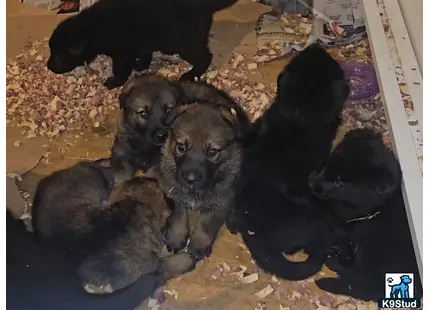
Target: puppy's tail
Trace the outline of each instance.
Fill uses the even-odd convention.
[[[339,294],[349,296],[358,299],[366,301],[376,301],[383,296],[384,292],[378,287],[374,287],[367,285],[369,284],[358,285],[341,277],[342,278],[325,278],[314,281],[318,287],[323,290],[335,294]]]
[[[306,279],[314,275],[321,270],[325,257],[325,255],[321,253],[308,253],[309,255],[308,259],[304,262],[293,262],[284,257],[280,248],[274,247],[269,244],[251,236],[246,236],[244,240],[249,249],[250,252],[257,265],[265,271],[287,280],[296,281]]]

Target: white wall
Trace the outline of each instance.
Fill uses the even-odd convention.
[[[422,65],[423,61],[423,0],[398,0],[405,22],[415,53],[422,75],[423,75],[423,69]]]

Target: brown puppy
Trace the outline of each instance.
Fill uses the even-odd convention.
[[[104,236],[96,232],[90,236],[95,249],[80,263],[78,273],[82,277],[84,285],[103,287],[107,291],[115,291],[132,284],[144,275],[155,273],[159,275],[161,284],[171,278],[193,269],[194,261],[188,253],[182,252],[169,257],[160,258],[164,239],[164,231],[167,223],[167,219],[171,213],[171,208],[156,180],[142,177],[137,177],[122,184],[110,207],[96,221],[107,230],[108,226],[117,231],[117,235]]]
[[[173,199],[175,206],[171,217],[168,222],[167,240],[168,248],[175,252],[185,247],[189,233],[187,208],[198,211],[201,215],[188,247],[189,252],[195,259],[199,260],[210,254],[213,242],[232,207],[234,195],[233,185],[240,172],[243,151],[238,139],[241,134],[242,129],[235,110],[226,107],[230,104],[218,98],[222,104],[217,105],[212,102],[200,102],[179,107],[172,112],[169,121],[170,129],[168,138],[164,144],[158,174],[158,178],[160,185],[167,196]]]
[[[139,168],[145,173],[151,166],[158,163],[159,159],[160,149],[166,138],[169,130],[166,126],[166,118],[179,101],[179,92],[176,87],[163,77],[152,74],[138,77],[125,85],[119,98],[121,109],[116,138],[112,147],[111,163],[115,176],[115,183],[119,184],[132,178]]]

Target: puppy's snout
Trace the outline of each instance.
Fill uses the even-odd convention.
[[[201,182],[202,178],[202,174],[199,171],[195,170],[185,170],[181,172],[181,177],[187,185],[195,185]]]
[[[154,135],[154,139],[160,142],[164,142],[166,140],[168,133],[167,129],[159,129],[155,131]]]

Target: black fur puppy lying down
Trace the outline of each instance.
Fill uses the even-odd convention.
[[[6,258],[6,279],[7,283],[6,290],[6,308],[12,310],[74,310],[78,309],[87,310],[102,310],[135,309],[142,301],[153,293],[162,284],[161,279],[157,274],[150,274],[141,278],[133,285],[123,290],[107,295],[100,295],[88,294],[83,290],[76,272],[65,258],[55,250],[38,241],[32,234],[26,231],[22,221],[13,219],[11,215],[7,212],[6,222],[7,226],[6,237],[7,241]]]
[[[125,182],[107,201],[114,177],[109,165],[109,159],[92,162],[81,162],[71,167],[56,172],[41,180],[36,191],[33,207],[33,227],[37,237],[64,253],[73,265],[74,270],[79,274],[82,285],[88,290],[108,292],[109,293],[122,289],[149,275],[154,275],[157,285],[192,269],[195,263],[188,253],[183,252],[167,257],[161,257],[167,220],[171,213],[171,205],[165,198],[163,193],[154,179],[139,177]],[[147,279],[152,280],[152,276]]]
[[[327,262],[327,266],[338,273],[339,278],[328,278],[317,280],[316,284],[322,289],[332,293],[348,295],[358,299],[375,301],[384,296],[384,274],[388,272],[412,272],[415,276],[415,296],[422,296],[422,287],[420,282],[417,264],[400,187],[401,177],[401,172],[399,164],[394,155],[383,143],[379,136],[367,130],[356,130],[347,134],[344,140],[338,145],[321,171],[312,174],[309,182],[312,189],[315,194],[328,202],[338,216],[345,221],[349,221],[347,225],[351,244],[336,244],[331,250]],[[353,219],[375,214],[374,218],[350,221]]]
[[[99,55],[103,54],[112,58],[113,66],[113,75],[104,82],[105,86],[110,89],[123,85],[127,80],[133,69],[140,71],[148,68],[151,62],[153,52],[160,51],[166,54],[178,54],[193,66],[192,70],[186,73],[182,78],[189,80],[193,80],[205,73],[212,60],[212,55],[208,47],[208,39],[213,13],[234,4],[238,0],[186,0],[182,1],[174,0],[165,0],[161,2],[153,0],[100,0],[90,7],[60,23],[54,31],[49,42],[51,53],[47,66],[52,72],[60,74],[71,71],[75,68],[93,60]]]
[[[327,159],[340,122],[339,116],[350,89],[344,79],[344,74],[339,64],[319,46],[312,45],[300,53],[288,64],[278,77],[278,85],[277,96],[274,103],[256,123],[251,126],[250,133],[243,138],[248,149],[245,155],[238,182],[234,212],[227,222],[227,227],[233,232],[240,232],[256,263],[265,271],[290,280],[296,280],[308,278],[318,272],[324,263],[326,249],[330,242],[330,216],[322,207],[312,204],[308,187],[308,175],[322,161]],[[298,263],[287,260],[282,254],[292,254],[302,248],[309,256],[307,261]]]

